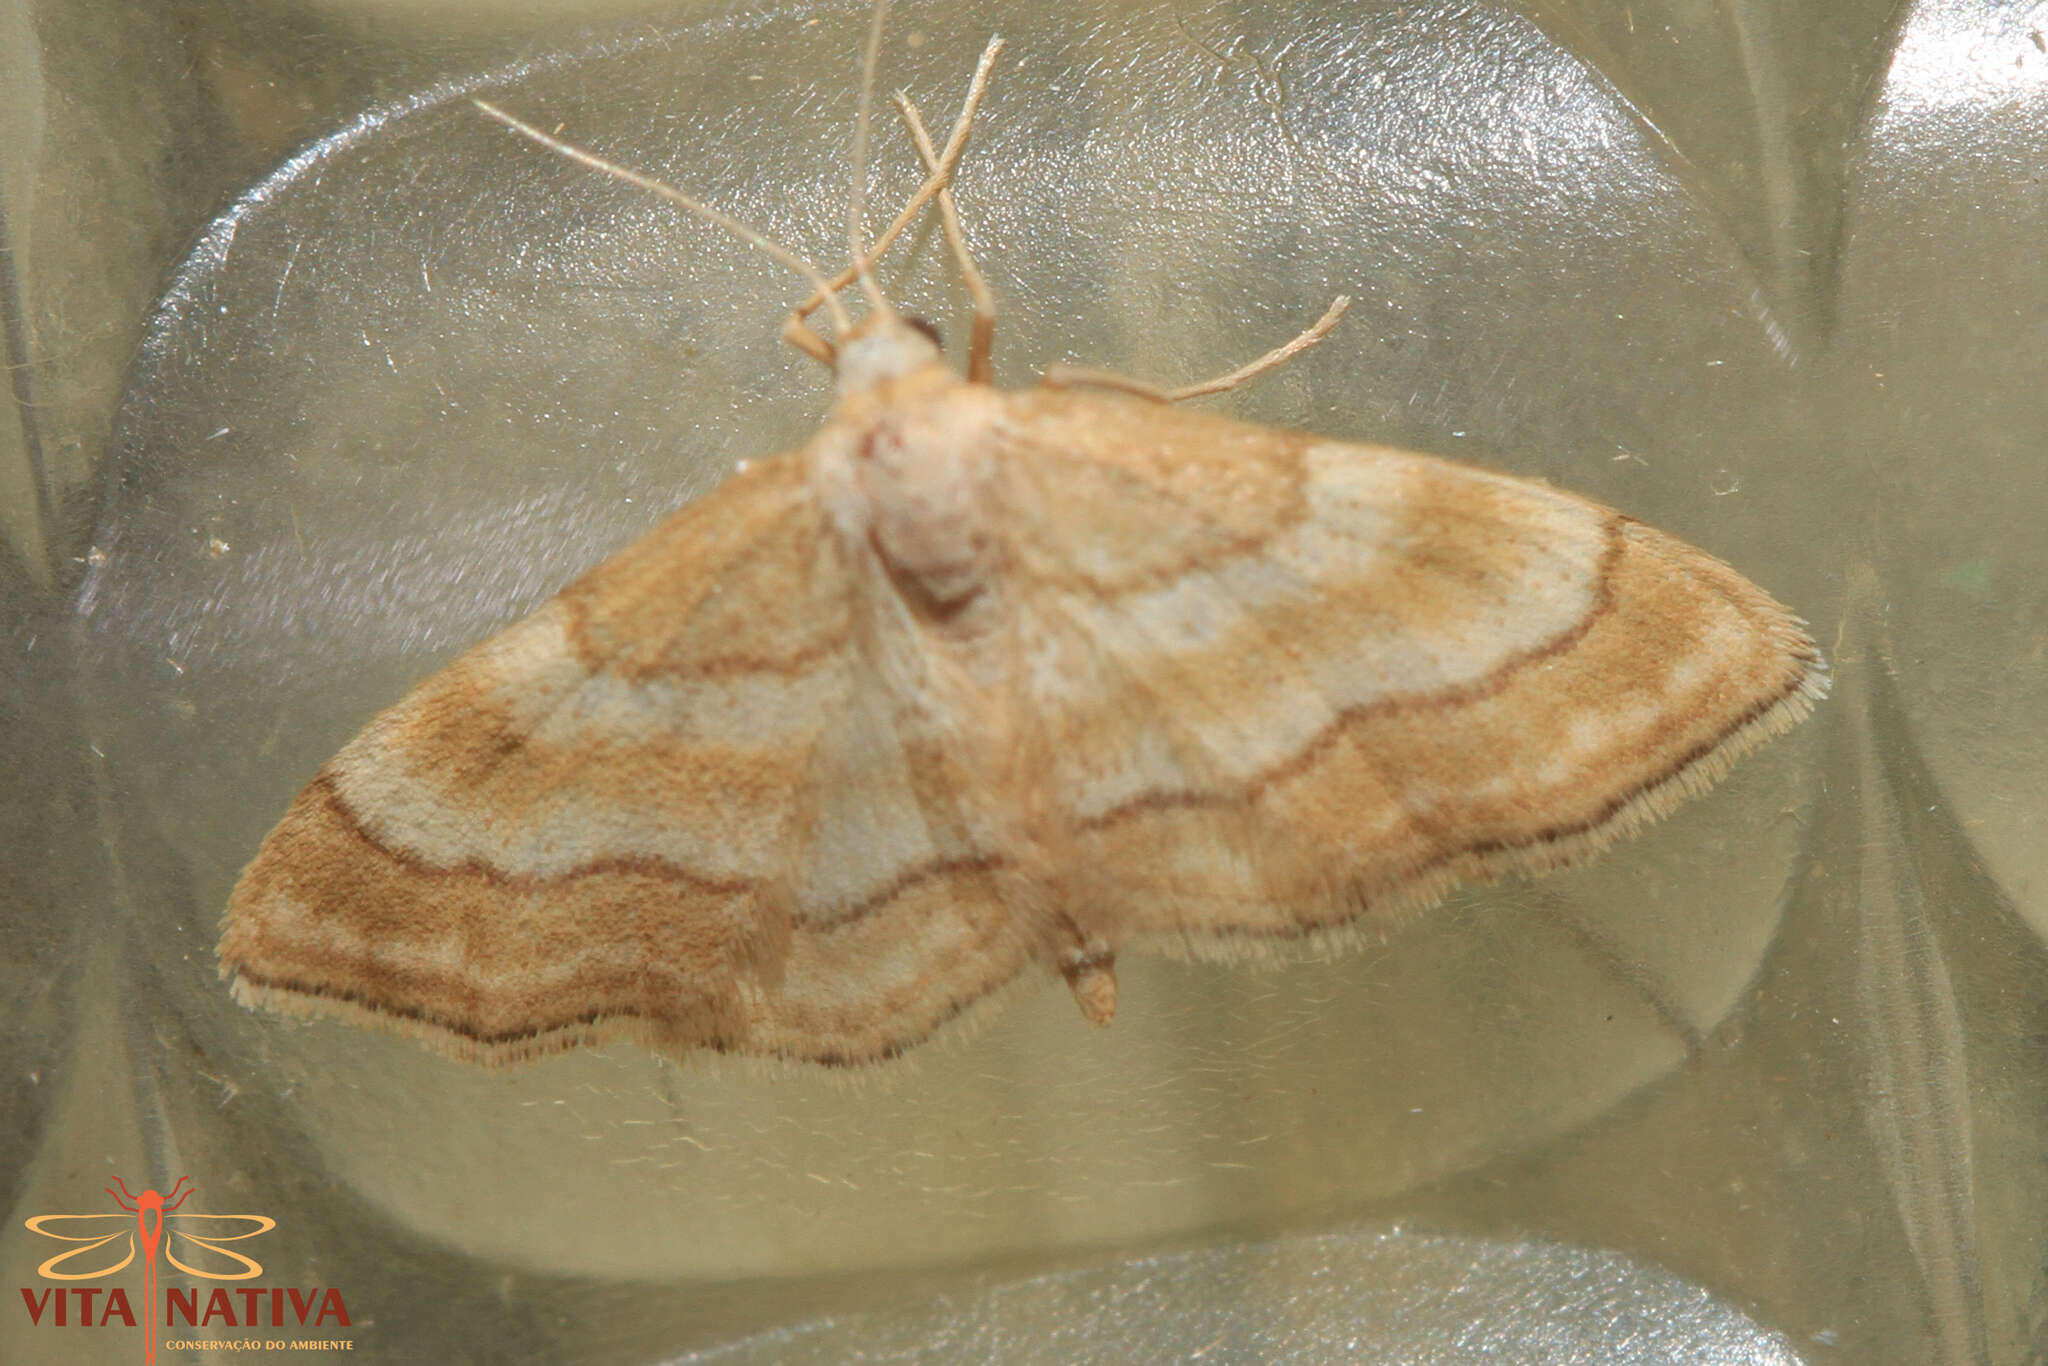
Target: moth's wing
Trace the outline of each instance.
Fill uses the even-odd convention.
[[[621,1036],[672,1050],[694,1047],[831,1062],[856,1062],[897,1052],[1015,975],[1022,963],[994,889],[925,809],[853,637],[854,587],[793,457],[759,461],[569,587],[535,613],[460,657],[379,716],[320,771],[264,842],[229,899],[219,957],[243,1002],[401,1028],[456,1056],[493,1063]]]
[[[928,642],[913,612],[863,549],[847,568],[848,626],[843,700],[838,716],[815,740],[794,806],[791,883],[794,930],[784,968],[773,1052],[823,1062],[860,1062],[893,1057],[957,1018],[988,1004],[1038,955],[1043,934],[1026,910],[1040,900],[1032,872],[1009,856],[1014,825],[1004,792],[977,761],[986,747],[962,741],[984,709],[972,685]]]
[[[1035,666],[1019,676],[1017,708],[1042,719],[1045,802],[1067,812],[1076,891],[1111,943],[1160,937],[1199,952],[1226,952],[1249,937],[1289,937],[1340,929],[1432,903],[1456,880],[1543,871],[1582,859],[1715,781],[1738,754],[1798,721],[1826,690],[1825,664],[1797,618],[1719,561],[1610,510],[1546,486],[1420,455],[1230,422],[1176,409],[1041,389],[1010,396],[997,491]]]

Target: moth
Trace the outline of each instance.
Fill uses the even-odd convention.
[[[219,965],[243,1004],[399,1028],[460,1059],[497,1063],[613,1039],[840,1066],[886,1060],[1046,971],[1062,976],[1087,1020],[1107,1025],[1117,1009],[1116,960],[1135,948],[1227,959],[1283,941],[1341,942],[1380,932],[1464,882],[1575,865],[1718,780],[1737,756],[1804,717],[1827,689],[1826,664],[1798,618],[1719,560],[1608,508],[1544,485],[1421,454],[1244,423],[1176,406],[1180,398],[1236,384],[1317,340],[1343,306],[1289,345],[1214,383],[1165,394],[1094,372],[1060,371],[1021,391],[990,384],[994,305],[962,237],[949,185],[1001,42],[990,44],[943,148],[900,100],[928,176],[889,231],[867,245],[859,220],[880,12],[875,15],[855,141],[849,267],[834,280],[715,209],[483,105],[522,135],[730,228],[813,281],[783,335],[836,372],[836,395],[821,428],[802,448],[755,461],[380,713],[310,781],[243,872],[226,910]],[[949,368],[933,335],[885,299],[871,266],[905,225],[934,204],[976,307],[964,377]]]

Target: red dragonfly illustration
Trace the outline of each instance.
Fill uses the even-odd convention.
[[[249,1280],[263,1273],[261,1264],[241,1252],[221,1245],[255,1237],[276,1227],[276,1221],[264,1215],[177,1213],[193,1190],[181,1176],[168,1194],[149,1187],[136,1196],[117,1175],[106,1192],[126,1214],[39,1214],[24,1221],[30,1231],[77,1245],[44,1261],[37,1269],[38,1276],[57,1281],[97,1280],[120,1272],[134,1261],[138,1239],[143,1253],[143,1299],[144,1359],[147,1366],[154,1364],[158,1315],[157,1258],[160,1249],[171,1266],[190,1275],[216,1281]],[[205,1269],[190,1264],[177,1254],[180,1241],[225,1259],[231,1270]],[[124,1238],[126,1247],[120,1259],[77,1269],[76,1263]],[[110,1220],[117,1226],[106,1232],[85,1232],[104,1228]],[[199,1232],[210,1225],[219,1231]]]

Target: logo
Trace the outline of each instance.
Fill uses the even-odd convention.
[[[23,1221],[28,1231],[69,1245],[37,1266],[36,1277],[51,1284],[20,1289],[31,1323],[38,1328],[104,1328],[116,1323],[142,1330],[144,1366],[157,1362],[158,1327],[203,1329],[266,1327],[323,1330],[351,1324],[339,1289],[274,1286],[159,1285],[159,1258],[174,1272],[201,1282],[249,1282],[263,1276],[263,1265],[237,1246],[276,1230],[277,1221],[265,1215],[201,1213],[182,1209],[195,1190],[181,1176],[168,1193],[149,1187],[136,1196],[118,1176],[106,1192],[119,1212],[41,1214]],[[240,1349],[331,1348],[342,1344],[316,1338],[255,1340],[177,1339],[167,1347]],[[139,1309],[123,1284],[71,1284],[115,1280],[136,1261],[139,1248],[142,1263]]]

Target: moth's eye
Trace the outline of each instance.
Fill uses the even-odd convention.
[[[943,350],[943,340],[939,328],[934,324],[924,319],[912,316],[904,319],[906,324],[924,335],[939,349]]]

